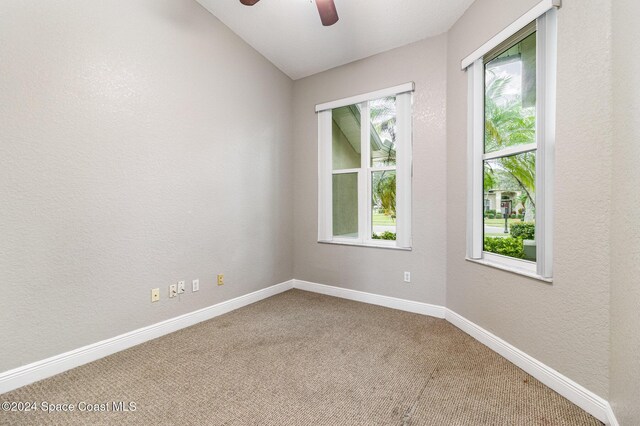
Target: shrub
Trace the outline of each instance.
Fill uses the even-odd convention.
[[[384,231],[383,233],[379,234],[373,233],[372,235],[372,239],[392,240],[396,240],[396,233],[395,233],[388,231]]]
[[[524,216],[521,214],[520,214],[516,215],[517,220],[518,219],[521,219],[522,220]]]
[[[487,216],[487,218],[492,219],[496,218],[495,217],[495,214],[491,213],[490,212]]]
[[[496,216],[497,219],[501,219],[503,218],[503,214],[501,213],[497,213]]]
[[[484,250],[490,252],[506,256],[518,258],[524,258],[523,244],[522,239],[510,237],[485,237],[484,242]]]
[[[525,240],[531,240],[535,239],[535,222],[522,222],[520,223],[512,224],[510,228],[510,233],[512,237],[521,239]]]

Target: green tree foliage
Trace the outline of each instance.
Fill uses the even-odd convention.
[[[512,237],[517,238],[524,240],[535,240],[535,223],[531,222],[522,222],[520,223],[515,223],[511,225],[510,229],[510,233]]]
[[[515,145],[535,143],[535,112],[533,108],[523,108],[521,97],[504,98],[503,93],[510,79],[492,75],[487,83],[485,101],[485,151],[489,152],[503,149]],[[535,210],[535,153],[524,153],[496,159],[484,164],[484,187],[485,191],[492,189],[502,189],[521,190],[523,194],[519,200],[524,207],[528,201]],[[525,222],[518,224],[511,224],[510,237],[484,237],[484,250],[490,252],[516,258],[524,258],[523,239],[535,239],[535,224],[531,222]]]
[[[386,148],[386,157],[382,162],[386,165],[395,163],[396,159],[395,142],[396,144],[396,101],[395,97],[387,97],[374,100],[369,103],[370,114],[371,120],[371,124],[381,140],[386,140],[391,143]]]
[[[497,102],[498,99],[504,101],[503,91],[511,79],[510,77],[500,77],[492,76],[487,84],[485,100],[485,151],[489,152],[506,148],[510,146],[535,142],[535,112],[530,108],[523,108],[521,98],[518,96],[506,102]]]
[[[374,205],[381,206],[384,214],[395,218],[396,214],[396,172],[382,172],[379,178],[375,179],[373,186],[374,189],[373,198]]]
[[[395,97],[386,97],[369,102],[371,121],[371,125],[382,141],[389,141],[390,145],[386,145],[386,156],[381,163],[385,165],[394,164],[396,160],[395,154],[396,132],[396,101]],[[396,173],[391,171],[386,171],[379,173],[374,173],[372,185],[373,191],[373,204],[380,207],[385,215],[395,218],[396,214]]]
[[[515,145],[535,143],[535,112],[533,108],[523,108],[520,97],[514,97],[506,102],[503,93],[506,87],[511,77],[497,77],[493,75],[487,84],[485,100],[485,151],[488,152],[502,149]],[[515,181],[519,189],[523,191],[531,205],[535,208],[535,153],[526,153],[497,159],[493,163],[485,162],[484,173],[484,190],[494,189],[511,180]]]

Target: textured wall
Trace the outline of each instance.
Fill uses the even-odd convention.
[[[603,397],[608,397],[609,333],[609,233],[611,150],[611,98],[610,3],[597,0],[564,0],[558,15],[558,66],[555,225],[554,283],[550,284],[465,261],[466,152],[467,76],[460,68],[460,60],[535,4],[536,0],[501,1],[495,0],[477,0],[448,33],[447,130],[447,189],[448,233],[447,306]]]
[[[464,261],[466,195],[466,77],[458,61],[535,4],[538,0],[477,0],[449,33],[292,82],[193,1],[155,0],[58,3],[14,0],[0,4],[0,285],[0,322],[5,325],[0,353],[0,372],[296,277],[358,290],[448,306],[583,385],[611,401],[623,425],[640,423],[638,376],[638,264],[638,168],[640,127],[638,123],[639,71],[632,19],[640,13],[633,0],[616,0],[613,10],[615,54],[611,54],[611,2],[565,0],[559,15],[558,124],[554,281],[552,285]],[[416,81],[414,109],[413,252],[317,244],[317,123],[314,104],[407,82]],[[179,279],[201,278],[201,292],[167,300],[167,286]],[[162,289],[161,303],[148,302],[152,286]],[[225,272],[227,285],[214,287],[214,274]],[[402,283],[402,271],[412,271],[412,284]],[[612,58],[615,86],[611,87]],[[611,110],[616,112],[614,133]]]
[[[640,192],[638,185],[640,178],[640,86],[640,32],[636,19],[640,16],[640,3],[636,0],[614,0],[613,5],[613,48],[614,56],[613,69],[614,95],[613,108],[615,120],[614,125],[612,198],[611,235],[611,365],[610,400],[619,422],[623,425],[640,425],[640,232],[638,217],[640,210]]]
[[[3,326],[0,348],[0,371],[26,364],[290,279],[292,275],[292,190],[291,99],[293,82],[196,3],[188,0],[88,1],[43,2],[32,0],[13,0],[0,3],[0,264],[0,322]],[[188,291],[179,299],[167,299],[168,284],[186,278]],[[162,301],[150,304],[150,288],[161,287]],[[226,273],[226,286],[214,287],[214,273]],[[190,279],[200,278],[201,292],[190,293]]]
[[[295,220],[295,277],[299,279],[402,298],[443,305],[445,300],[446,242],[446,187],[445,91],[446,87],[446,36],[440,36],[400,48],[296,81],[294,87],[295,190],[294,196]],[[388,87],[410,81],[416,82],[413,110],[413,154],[414,158],[413,181],[413,252],[374,248],[340,246],[317,243],[317,119],[314,109],[316,104]],[[412,284],[403,283],[403,271],[412,271]]]

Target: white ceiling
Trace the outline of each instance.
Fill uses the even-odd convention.
[[[332,27],[322,27],[314,0],[262,0],[253,7],[244,6],[237,0],[196,0],[248,43],[294,80],[429,37],[446,32],[474,0],[335,0],[340,20]]]

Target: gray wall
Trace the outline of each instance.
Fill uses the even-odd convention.
[[[0,372],[291,279],[292,275],[292,174],[291,113],[292,81],[237,37],[197,3],[189,0],[85,1],[46,2],[31,0],[13,0],[0,3],[0,281],[0,322],[3,326],[0,354]],[[179,299],[167,299],[168,285],[180,279],[187,279],[188,292]],[[150,288],[161,287],[162,301],[150,304]],[[213,286],[216,273],[225,273],[226,286]],[[190,292],[190,279],[201,279],[199,293]]]
[[[613,5],[613,65],[614,99],[613,104],[614,118],[612,201],[611,232],[611,368],[610,401],[619,421],[623,425],[640,425],[640,228],[639,224],[640,194],[638,187],[640,180],[640,107],[640,33],[637,20],[640,15],[640,3],[636,0],[614,0]]]
[[[477,0],[448,33],[293,82],[193,1],[86,2],[75,0],[59,4],[14,0],[0,5],[0,236],[0,322],[5,325],[0,353],[0,372],[296,277],[296,278],[449,307],[611,401],[622,425],[640,423],[638,404],[640,296],[637,214],[640,207],[638,158],[640,65],[633,18],[640,13],[634,0],[615,0],[612,17],[611,2],[566,0],[559,14],[558,122],[554,280],[552,285],[464,261],[466,194],[466,76],[459,68],[459,60],[535,4],[538,0]],[[317,123],[314,104],[407,82],[416,81],[414,111],[413,252],[317,244]],[[166,287],[180,279],[201,278],[201,291],[169,301]],[[162,288],[162,302],[149,303],[152,287]],[[226,273],[226,286],[213,286],[216,273]],[[402,271],[412,271],[412,284],[402,283]]]
[[[294,276],[298,279],[441,305],[445,303],[446,257],[446,149],[445,126],[446,66],[446,36],[440,36],[400,48],[296,81],[294,85],[294,127],[296,184],[294,188],[295,234],[294,240],[295,266]],[[317,244],[317,163],[317,119],[314,109],[316,104],[396,85],[409,81],[416,82],[413,119],[414,127],[413,154],[414,158],[413,195],[413,252],[386,249]],[[403,271],[412,271],[412,284],[403,283]]]
[[[611,156],[610,3],[597,0],[564,0],[558,15],[558,75],[554,256],[554,283],[550,284],[465,261],[466,152],[467,76],[460,69],[460,60],[535,4],[537,0],[500,1],[496,0],[476,0],[448,34],[447,131],[447,218],[448,255],[447,282],[447,306],[606,399],[609,387],[609,233]]]
[[[465,261],[466,169],[466,133],[467,75],[459,69],[461,59],[536,4],[537,0],[520,0],[506,3],[495,0],[477,0],[445,36],[429,39],[294,82],[295,197],[294,272],[295,278],[435,304],[444,304],[605,398],[609,390],[609,229],[612,125],[611,121],[610,46],[611,11],[608,2],[566,0],[559,14],[559,40],[557,156],[555,270],[553,285]],[[413,253],[317,244],[317,127],[314,104],[409,81],[416,80],[416,100],[414,107]],[[401,270],[413,271],[413,284],[402,284]]]

